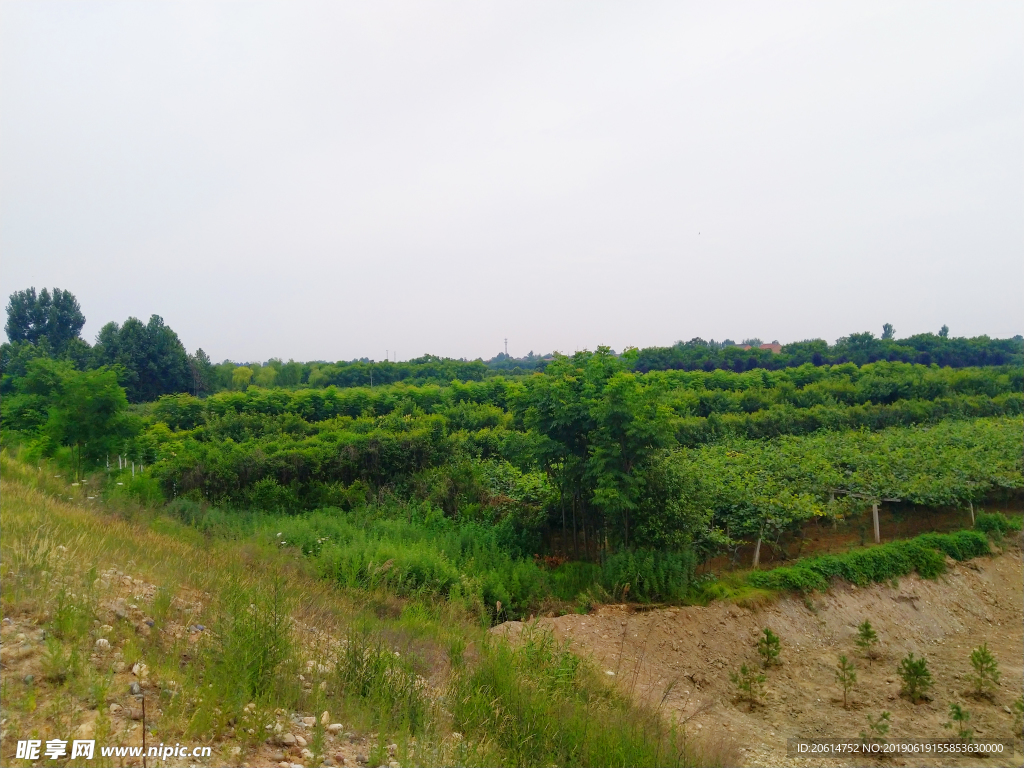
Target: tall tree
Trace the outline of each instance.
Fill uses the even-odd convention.
[[[4,328],[10,342],[26,341],[38,345],[44,338],[55,353],[61,354],[71,341],[78,338],[86,320],[73,293],[54,287],[52,295],[45,287],[38,295],[33,287],[11,294],[7,308],[7,321]]]
[[[131,402],[152,401],[165,394],[187,392],[194,382],[187,354],[176,333],[157,315],[153,315],[145,326],[138,318],[131,317],[121,326],[114,322],[106,324],[99,333],[95,350],[97,362],[109,365],[119,365],[124,369],[123,383]]]

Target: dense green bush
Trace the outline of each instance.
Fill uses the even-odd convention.
[[[974,531],[961,531],[951,534],[925,534],[909,540],[892,542],[840,555],[831,555],[809,558],[791,566],[784,566],[768,571],[757,571],[748,575],[748,582],[755,587],[806,592],[826,589],[830,579],[837,577],[862,586],[874,582],[884,582],[915,571],[925,578],[934,578],[945,570],[945,554],[959,561],[990,553],[989,542],[984,535]]]
[[[1008,517],[998,512],[993,513],[980,513],[976,516],[975,523],[975,528],[986,533],[1004,535],[1010,531],[1020,531],[1022,528],[1022,517]]]

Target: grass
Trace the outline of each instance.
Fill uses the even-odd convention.
[[[318,719],[321,712],[367,740],[362,748],[374,765],[387,760],[391,743],[401,764],[546,765],[728,764],[733,756],[721,745],[703,746],[650,709],[618,696],[589,666],[546,635],[534,634],[515,646],[488,634],[465,604],[422,590],[398,596],[386,579],[350,584],[328,577],[308,555],[258,536],[214,537],[129,501],[96,503],[88,485],[71,487],[42,467],[30,467],[0,452],[2,537],[0,548],[0,596],[4,616],[32,629],[16,649],[5,639],[5,670],[0,684],[6,733],[0,759],[13,765],[16,738],[65,738],[85,727],[103,744],[138,744],[142,733],[133,721],[110,716],[110,703],[135,704],[125,693],[129,681],[140,680],[149,703],[147,725],[150,742],[206,744],[214,748],[214,764],[236,764],[254,758],[273,729],[290,726],[290,712],[316,716],[318,724],[307,732],[310,749],[323,755],[333,742]],[[36,670],[31,685],[21,681],[25,670]]]

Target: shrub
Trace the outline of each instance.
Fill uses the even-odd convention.
[[[736,686],[739,692],[740,700],[747,700],[751,712],[764,696],[763,686],[766,680],[766,676],[743,664],[738,672],[730,672],[730,679]]]
[[[993,513],[980,513],[976,516],[974,527],[979,531],[990,534],[1004,535],[1008,532],[1013,531],[1020,531],[1022,528],[1022,518],[1018,517],[1008,517],[998,512]]]
[[[607,557],[601,571],[601,585],[612,594],[621,595],[628,584],[628,595],[642,602],[683,598],[688,592],[696,563],[695,558],[691,552],[667,552],[652,550],[634,550],[618,552]]]
[[[762,631],[763,636],[757,641],[757,649],[762,661],[762,665],[765,669],[770,666],[780,664],[778,660],[781,648],[780,639],[770,628],[764,628]]]
[[[865,619],[858,627],[858,633],[855,641],[858,647],[865,656],[871,660],[877,656],[877,652],[876,647],[878,643],[878,637],[869,620]]]
[[[987,647],[987,642],[972,650],[969,660],[975,672],[973,679],[976,687],[975,695],[979,697],[991,693],[996,688],[1001,674],[998,668],[998,664],[994,656]]]
[[[843,691],[843,698],[844,708],[848,708],[848,694],[857,681],[856,669],[854,664],[844,655],[839,656],[836,673],[836,679]]]
[[[932,678],[924,656],[916,658],[911,651],[898,665],[898,673],[903,682],[902,693],[908,697],[913,704],[926,697],[927,691],[932,687]]]

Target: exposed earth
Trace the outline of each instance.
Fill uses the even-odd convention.
[[[570,642],[575,652],[589,657],[625,692],[683,723],[697,738],[732,740],[747,766],[860,765],[1023,765],[1020,739],[1011,758],[929,759],[898,757],[879,762],[868,759],[804,759],[787,756],[787,738],[856,738],[867,729],[866,716],[890,711],[892,723],[889,739],[948,739],[953,733],[945,727],[950,702],[957,701],[970,712],[976,739],[1010,739],[1014,720],[1009,708],[1021,693],[1024,652],[1024,573],[1019,541],[1001,555],[960,563],[947,559],[948,571],[933,582],[912,575],[894,583],[860,588],[844,583],[808,600],[793,595],[762,607],[746,608],[726,603],[638,612],[635,606],[603,606],[589,614],[536,619],[535,624]],[[756,641],[763,627],[769,627],[782,638],[781,665],[767,670],[765,704],[753,709],[735,700],[736,689],[728,674],[743,665],[758,666]],[[914,704],[901,696],[897,664],[909,651],[927,658],[934,682],[930,701]],[[984,641],[998,660],[1003,677],[992,700],[971,696],[969,653]],[[856,626],[867,618],[878,633],[881,657],[871,662],[860,655],[854,641]],[[834,674],[840,653],[856,661],[858,678],[846,709]],[[491,631],[516,635],[527,625],[510,621]]]

